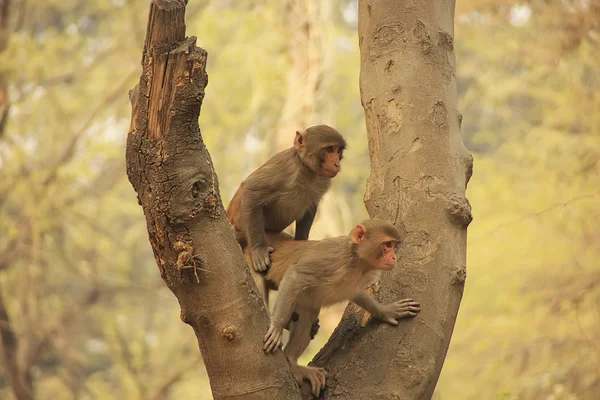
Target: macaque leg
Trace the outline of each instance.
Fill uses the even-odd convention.
[[[319,396],[326,383],[327,372],[321,368],[302,366],[298,365],[298,360],[310,343],[312,326],[317,323],[319,310],[314,310],[301,306],[297,306],[295,310],[299,317],[298,320],[291,324],[290,335],[284,353],[290,362],[291,366],[291,370],[299,385],[305,380],[309,381],[311,385],[313,395],[317,397]]]

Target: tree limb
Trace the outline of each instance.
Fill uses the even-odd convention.
[[[34,400],[33,386],[31,374],[29,369],[22,368],[19,362],[18,356],[19,348],[19,339],[15,333],[5,305],[1,291],[0,294],[0,347],[2,351],[2,356],[4,369],[9,378],[13,392],[17,400]]]
[[[162,278],[181,304],[181,320],[194,328],[215,399],[241,398],[250,399],[299,398],[298,388],[282,353],[268,356],[262,352],[262,341],[268,326],[268,316],[225,215],[220,197],[217,177],[197,123],[207,81],[206,66],[207,52],[196,46],[196,37],[186,38],[184,19],[186,0],[152,0],[150,9],[142,60],[143,72],[138,85],[130,93],[133,111],[127,146],[127,174],[143,208],[147,223],[149,237]]]
[[[371,160],[371,174],[367,183],[365,203],[371,217],[387,219],[404,232],[398,267],[383,276],[373,295],[383,304],[409,297],[421,302],[423,311],[415,318],[400,321],[396,328],[370,320],[363,329],[361,322],[363,312],[353,305],[349,305],[339,325],[326,345],[313,360],[313,365],[327,369],[329,376],[325,398],[431,400],[448,349],[466,278],[466,229],[472,219],[470,205],[465,196],[465,189],[472,172],[473,159],[465,148],[460,135],[461,114],[458,110],[456,93],[454,44],[454,0],[427,0],[416,4],[359,0],[359,42],[361,54],[360,90],[365,115]]]

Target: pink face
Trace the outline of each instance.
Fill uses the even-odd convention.
[[[323,161],[321,165],[320,175],[331,178],[335,177],[341,168],[340,161],[341,163],[343,149],[336,145],[331,145],[324,148]]]
[[[361,225],[357,225],[351,234],[351,238],[353,242],[359,245],[359,256],[376,269],[389,270],[395,267],[397,262],[396,253],[399,243],[398,239],[379,233],[368,239],[366,235],[366,229]]]
[[[389,239],[381,244],[381,254],[378,258],[377,263],[377,268],[385,270],[390,270],[396,266],[397,262],[396,257],[396,253],[398,242],[396,239],[390,238],[386,238]]]

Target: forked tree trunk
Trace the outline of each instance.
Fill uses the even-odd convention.
[[[299,399],[298,389],[282,353],[266,356],[262,350],[262,340],[268,328],[268,317],[226,218],[220,197],[217,178],[198,126],[198,118],[207,80],[205,51],[195,46],[196,37],[185,38],[184,17],[186,0],[152,0],[142,62],[143,72],[139,83],[131,93],[133,112],[127,145],[127,173],[142,206],[146,217],[150,241],[162,278],[180,302],[182,320],[194,329],[204,360],[215,399]]]
[[[422,303],[422,312],[416,319],[402,321],[397,328],[371,320],[364,329],[359,326],[366,317],[351,304],[329,342],[315,358],[313,363],[330,371],[325,399],[431,399],[443,364],[459,307],[466,275],[466,229],[472,218],[470,206],[465,196],[466,185],[472,173],[472,158],[465,148],[460,135],[461,115],[457,108],[453,43],[454,0],[427,0],[416,2],[359,0],[359,39],[361,55],[361,97],[365,112],[372,168],[365,199],[370,216],[390,220],[404,232],[399,267],[384,276],[373,294],[383,304],[408,296]]]

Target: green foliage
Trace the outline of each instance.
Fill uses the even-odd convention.
[[[465,117],[463,129],[467,143],[480,151],[475,154],[475,172],[467,195],[474,206],[475,218],[469,229],[468,276],[464,297],[448,357],[437,390],[437,399],[595,399],[600,391],[599,369],[600,305],[600,189],[599,80],[597,60],[598,43],[584,37],[571,40],[580,44],[569,49],[549,45],[553,39],[565,39],[556,17],[568,12],[554,1],[545,6],[536,2],[529,21],[523,26],[510,25],[510,8],[480,16],[480,22],[458,23],[456,32],[459,85],[463,94],[459,102]],[[458,21],[469,10],[463,8],[456,17]]]
[[[0,84],[7,83],[11,108],[4,131],[0,131],[0,292],[34,381],[37,399],[211,399],[193,331],[180,322],[177,302],[161,280],[148,241],[144,217],[124,172],[124,146],[131,113],[127,93],[138,81],[148,1],[20,1],[11,2],[10,32],[5,50],[0,52]],[[463,137],[475,156],[475,174],[467,191],[476,217],[469,229],[468,277],[463,303],[437,393],[436,399],[592,399],[600,390],[600,312],[600,163],[600,116],[597,14],[594,2],[526,2],[527,7],[510,0],[458,1],[456,33],[459,103],[464,116]],[[286,88],[291,33],[284,23],[282,2],[191,1],[188,7],[188,34],[198,36],[198,45],[208,50],[209,82],[200,120],[203,135],[217,169],[225,205],[242,179],[273,152],[271,144],[287,93]],[[341,175],[334,181],[333,196],[348,201],[347,216],[333,218],[340,227],[366,217],[362,199],[370,165],[358,84],[359,52],[351,1],[331,0],[323,17],[323,46],[326,57],[316,105],[316,117],[337,127],[350,142]],[[314,354],[337,323],[342,307],[321,316],[321,332],[309,349]],[[3,366],[0,398],[13,399]],[[530,10],[530,18],[515,19],[517,5],[522,15]]]

